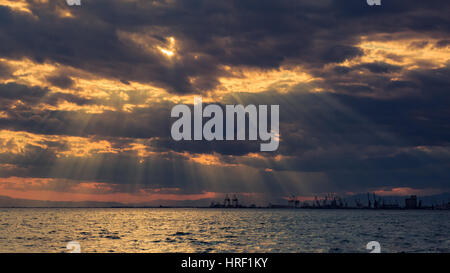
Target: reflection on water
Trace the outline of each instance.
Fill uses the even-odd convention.
[[[145,209],[0,209],[0,252],[67,252],[66,245],[69,241],[79,241],[82,252],[367,252],[365,246],[370,241],[380,241],[382,252],[450,252],[450,211],[386,211],[332,210],[284,210],[242,209],[236,210],[216,209]]]

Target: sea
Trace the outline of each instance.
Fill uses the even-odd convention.
[[[50,253],[69,252],[68,244],[79,244],[79,252],[122,253],[126,252],[161,253],[181,252],[194,253],[226,253],[230,252],[249,253],[348,253],[371,252],[367,248],[368,243],[374,241],[380,245],[380,252],[450,252],[450,211],[414,210],[364,210],[274,209],[223,209],[179,208],[13,208],[0,210],[0,253]]]

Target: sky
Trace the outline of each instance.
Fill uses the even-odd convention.
[[[418,1],[383,0],[381,6],[368,6],[365,0],[279,0],[275,1],[129,0],[81,0],[82,6],[68,6],[64,0],[0,0],[0,196],[18,199],[70,202],[84,201],[157,204],[202,203],[222,200],[225,194],[236,194],[247,203],[273,202],[294,195],[303,201],[329,193],[348,195],[370,191],[383,195],[431,195],[450,192],[450,2],[445,0]],[[280,105],[280,146],[276,152],[260,152],[260,143],[253,141],[173,141],[170,134],[171,125],[170,110],[179,103],[192,106],[195,96],[201,96],[205,104]]]

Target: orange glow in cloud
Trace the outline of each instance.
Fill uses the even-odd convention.
[[[174,52],[166,49],[164,49],[160,47],[157,48],[162,52],[160,53],[162,53],[167,56],[170,57],[172,57],[174,54]]]
[[[137,33],[133,33],[122,31],[117,32],[119,38],[123,42],[132,46],[137,47],[142,50],[146,53],[150,55],[157,53],[159,53],[166,57],[170,59],[175,56],[177,50],[176,43],[176,39],[173,37],[167,37],[166,42],[162,42],[158,39],[154,38],[154,37],[151,33],[143,32]]]
[[[81,106],[75,103],[67,102],[68,101],[64,101],[55,106],[54,106],[46,104],[40,104],[39,107],[35,107],[40,110],[61,111],[82,111],[88,114],[100,114],[107,110],[111,111],[115,111],[115,108],[110,106],[100,105],[83,105]]]
[[[341,65],[353,65],[364,62],[384,62],[395,65],[400,65],[407,68],[408,70],[427,67],[428,69],[444,67],[450,60],[450,47],[437,48],[435,45],[439,40],[427,38],[412,38],[408,37],[402,38],[389,39],[386,34],[378,34],[368,37],[362,37],[362,41],[358,46],[363,50],[364,54],[363,56],[345,62]]]
[[[219,194],[212,192],[204,192],[197,194],[177,194],[179,188],[169,189],[162,189],[142,190],[136,193],[121,193],[112,191],[114,185],[110,185],[106,183],[92,182],[82,182],[71,187],[64,191],[58,191],[47,189],[50,183],[56,184],[63,181],[57,179],[49,178],[25,178],[12,177],[8,178],[0,178],[0,196],[6,196],[12,198],[44,201],[75,202],[87,201],[106,202],[118,202],[126,204],[131,203],[143,203],[161,200],[176,201],[192,200],[190,201],[213,198],[217,198]]]
[[[49,149],[47,142],[64,142],[68,145],[68,149],[63,151],[56,151],[58,155],[85,156],[95,152],[98,153],[117,153],[117,150],[114,150],[109,142],[105,140],[92,140],[88,138],[65,136],[42,135],[25,132],[21,132],[5,130],[0,130],[0,144],[2,144],[0,150],[1,153],[7,153],[18,154],[25,153],[27,148],[31,146],[39,147],[43,149]]]
[[[8,118],[8,114],[6,112],[2,111],[0,111],[0,118]]]
[[[26,132],[5,130],[0,130],[0,153],[7,153],[18,154],[25,153],[28,148],[39,147],[43,149],[53,149],[57,157],[69,156],[78,157],[84,157],[96,154],[117,154],[123,152],[131,152],[135,154],[139,157],[146,157],[157,154],[157,153],[153,151],[150,145],[138,142],[131,143],[127,146],[123,147],[113,147],[110,141],[92,138],[68,136],[50,135],[43,135]],[[64,144],[64,149],[60,150],[56,148],[49,147],[48,143],[60,143]],[[145,143],[153,141],[151,139],[147,139]],[[164,154],[164,152],[158,154]]]
[[[235,166],[235,164],[226,163],[222,161],[218,154],[194,154],[186,152],[179,154],[182,156],[191,161],[199,164],[203,165],[230,166]]]
[[[230,76],[224,77],[219,79],[220,85],[214,92],[219,94],[223,93],[240,92],[249,92],[254,93],[273,90],[283,93],[287,92],[294,86],[301,83],[308,83],[317,79],[300,68],[291,68],[283,67],[279,69],[267,70],[245,68],[233,67],[223,67],[229,72]]]
[[[62,9],[64,8],[57,7],[55,11],[57,15],[61,18],[72,18],[76,17],[71,13],[71,11],[66,8]]]
[[[30,13],[31,14],[32,12],[30,11],[28,2],[24,0],[0,0],[0,5],[2,6],[6,6],[10,8],[14,11]]]
[[[78,105],[71,102],[62,101],[55,105],[49,105],[42,103],[38,104],[35,108],[41,110],[83,111],[87,113],[101,113],[106,110],[113,111],[122,111],[129,112],[136,108],[148,107],[155,103],[166,101],[171,101],[171,96],[166,90],[147,83],[129,82],[123,82],[117,79],[111,79],[102,77],[89,72],[55,63],[37,63],[25,58],[19,60],[0,58],[0,63],[4,63],[13,71],[12,77],[0,80],[0,83],[8,83],[12,82],[32,87],[36,86],[49,89],[51,94],[56,92],[76,95],[81,98],[90,99],[95,99],[98,104],[92,105]],[[48,78],[59,74],[68,75],[75,84],[68,88],[63,88],[55,86],[48,82]],[[142,97],[137,104],[130,102],[130,95],[135,93]],[[118,100],[121,104],[115,105]]]
[[[48,4],[50,0],[0,0],[0,5],[9,7],[11,9],[15,12],[23,12],[28,14],[29,15],[33,16],[33,18],[37,19],[37,15],[36,17],[31,11],[29,2],[31,1],[33,5],[41,5]],[[68,9],[63,6],[54,6],[52,12],[53,12],[61,18],[72,18],[75,16]],[[52,7],[49,5],[47,5],[47,9],[48,8]],[[64,1],[66,0],[61,0]]]
[[[398,187],[396,188],[386,189],[382,189],[374,191],[375,194],[382,196],[406,196],[413,195],[426,196],[438,194],[443,193],[444,191],[437,189],[416,189],[408,187]]]
[[[187,201],[185,200],[194,201],[204,199],[216,198],[219,194],[212,192],[205,192],[198,194],[137,194],[123,193],[101,194],[94,194],[70,192],[39,191],[24,191],[6,190],[0,189],[0,195],[18,199],[24,199],[44,201],[73,202],[91,201],[100,202],[117,202],[126,204],[135,203],[142,203],[162,200],[173,201]]]
[[[10,82],[14,82],[30,86],[44,86],[46,81],[45,77],[52,74],[58,67],[57,65],[47,64],[48,63],[40,64],[36,63],[30,60],[25,58],[20,60],[14,60],[10,59],[0,58],[0,62],[5,64],[9,66],[13,72],[14,78],[1,81],[4,83]]]

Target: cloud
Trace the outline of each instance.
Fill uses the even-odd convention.
[[[31,2],[20,9],[0,5],[0,125],[1,133],[0,176],[36,179],[52,179],[50,183],[30,190],[56,191],[84,190],[82,182],[100,183],[115,193],[137,194],[141,191],[179,189],[175,194],[195,194],[236,192],[272,195],[277,198],[293,193],[364,191],[386,187],[419,189],[430,188],[448,189],[450,124],[449,63],[448,40],[450,25],[446,11],[450,7],[448,1],[383,2],[383,7],[371,7],[359,0],[295,1],[207,1],[195,0],[153,1],[85,0],[81,8],[69,8],[64,1]],[[170,137],[170,109],[179,102],[193,103],[191,95],[202,95],[214,104],[280,104],[281,148],[275,153],[259,153],[259,142],[175,142]]]
[[[10,104],[15,102],[18,100],[27,104],[32,105],[38,103],[41,98],[45,96],[48,92],[48,90],[43,88],[37,87],[30,87],[14,83],[9,83],[5,84],[0,84],[0,98],[3,102],[1,107],[6,107]]]
[[[0,62],[0,79],[8,78],[10,77],[12,72],[11,68],[7,65],[3,63]]]
[[[69,77],[65,75],[55,75],[47,78],[47,80],[53,85],[62,88],[66,89],[71,87],[74,85],[74,81]]]
[[[379,32],[392,33],[402,30],[413,35],[414,31],[429,32],[438,37],[448,36],[448,19],[439,12],[449,6],[446,1],[432,1],[426,6],[420,1],[409,1],[407,5],[388,3],[381,9],[373,9],[361,1],[329,1],[322,5],[313,4],[308,1],[299,3],[295,1],[260,1],[257,5],[235,1],[220,3],[216,1],[175,1],[159,3],[140,1],[99,0],[101,1],[88,1],[79,9],[69,9],[63,2],[34,3],[29,7],[36,19],[31,14],[14,12],[5,6],[0,6],[2,43],[0,54],[14,58],[28,57],[39,62],[56,62],[86,70],[104,76],[128,81],[151,82],[175,93],[201,93],[215,88],[219,78],[227,75],[222,65],[268,68],[277,68],[285,62],[294,61],[305,66],[320,66],[360,56],[362,52],[355,46],[362,35]],[[170,37],[174,37],[176,52],[172,58],[168,58],[157,49],[169,47]],[[59,17],[58,9],[70,11],[74,17],[63,18]],[[444,26],[437,31],[436,25]]]

